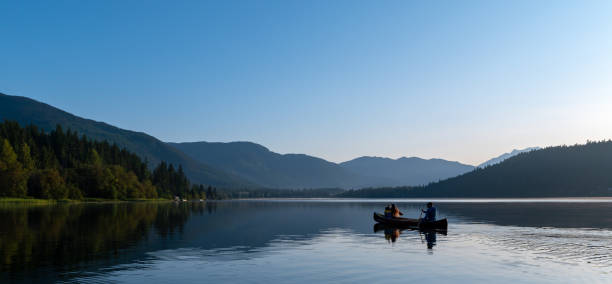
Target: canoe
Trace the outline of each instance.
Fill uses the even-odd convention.
[[[406,218],[399,217],[399,218],[394,217],[390,218],[387,218],[382,214],[374,212],[374,220],[379,223],[396,227],[405,228],[433,229],[446,230],[448,226],[448,223],[446,218],[434,221],[435,222],[424,222],[420,223],[418,219]]]

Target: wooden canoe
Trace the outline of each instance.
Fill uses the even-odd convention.
[[[403,228],[410,228],[429,229],[446,230],[448,226],[448,223],[446,218],[434,221],[435,222],[422,222],[420,223],[418,219],[405,218],[399,217],[387,218],[382,214],[374,212],[374,220],[379,223],[396,227]]]

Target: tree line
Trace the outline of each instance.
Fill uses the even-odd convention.
[[[175,196],[191,199],[215,199],[220,197],[215,188],[198,184],[191,184],[185,174],[181,165],[175,166],[163,161],[151,171],[148,166],[139,156],[106,141],[94,141],[69,129],[64,131],[59,124],[54,131],[46,133],[34,125],[22,127],[16,122],[5,121],[0,124],[0,197],[33,197],[47,199],[68,199],[99,198],[120,200],[135,199],[173,198]]]
[[[252,189],[244,188],[246,189],[232,190],[227,190],[222,193],[224,198],[230,198],[234,199],[245,198],[327,198],[334,197],[338,194],[344,192],[344,190],[339,188],[326,188],[304,189],[265,189],[267,188]]]

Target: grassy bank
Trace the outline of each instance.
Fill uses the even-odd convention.
[[[49,204],[62,203],[102,203],[125,202],[165,202],[172,201],[169,199],[164,199],[160,198],[152,199],[137,199],[117,200],[98,198],[85,198],[81,200],[62,199],[58,200],[50,199],[24,198],[3,197],[5,198],[0,198],[0,203],[15,203],[43,205]]]
[[[42,199],[30,198],[0,198],[0,203],[19,203],[38,204],[50,204],[58,202],[55,200]]]

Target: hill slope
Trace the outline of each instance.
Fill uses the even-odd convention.
[[[214,143],[208,142],[191,142],[189,143],[168,143],[199,161],[216,166],[230,173],[241,177],[254,183],[273,188],[324,188],[334,187],[345,188],[369,186],[379,184],[383,180],[377,177],[367,178],[351,173],[334,163],[318,158],[302,154],[278,154],[258,144],[247,142]]]
[[[200,183],[223,187],[237,187],[252,184],[240,178],[192,159],[178,150],[151,136],[141,132],[137,132],[121,129],[105,123],[79,117],[49,105],[25,97],[11,96],[0,93],[0,120],[11,120],[16,121],[23,126],[30,124],[36,125],[46,131],[52,130],[59,124],[65,129],[70,129],[95,140],[107,140],[112,143],[117,143],[120,147],[124,147],[149,161],[149,166],[155,166],[162,160],[170,163],[182,165],[187,176],[195,183]]]
[[[372,176],[386,179],[388,183],[381,186],[399,186],[422,185],[459,175],[474,170],[473,166],[445,160],[441,159],[431,159],[427,160],[415,157],[394,159],[377,157],[361,157],[339,164],[344,168],[353,173],[364,176]]]
[[[486,161],[477,166],[481,168],[482,168],[496,164],[497,164],[509,158],[517,155],[524,152],[527,152],[542,149],[539,147],[531,147],[519,150],[515,149],[509,153],[505,153],[499,156]]]
[[[549,147],[544,149],[521,153],[502,162],[485,168],[479,168],[468,173],[423,187],[410,188],[374,189],[367,192],[363,191],[346,192],[345,196],[380,197],[392,196],[397,197],[575,197],[598,196],[612,196],[612,140],[603,142],[593,142],[582,145]]]

